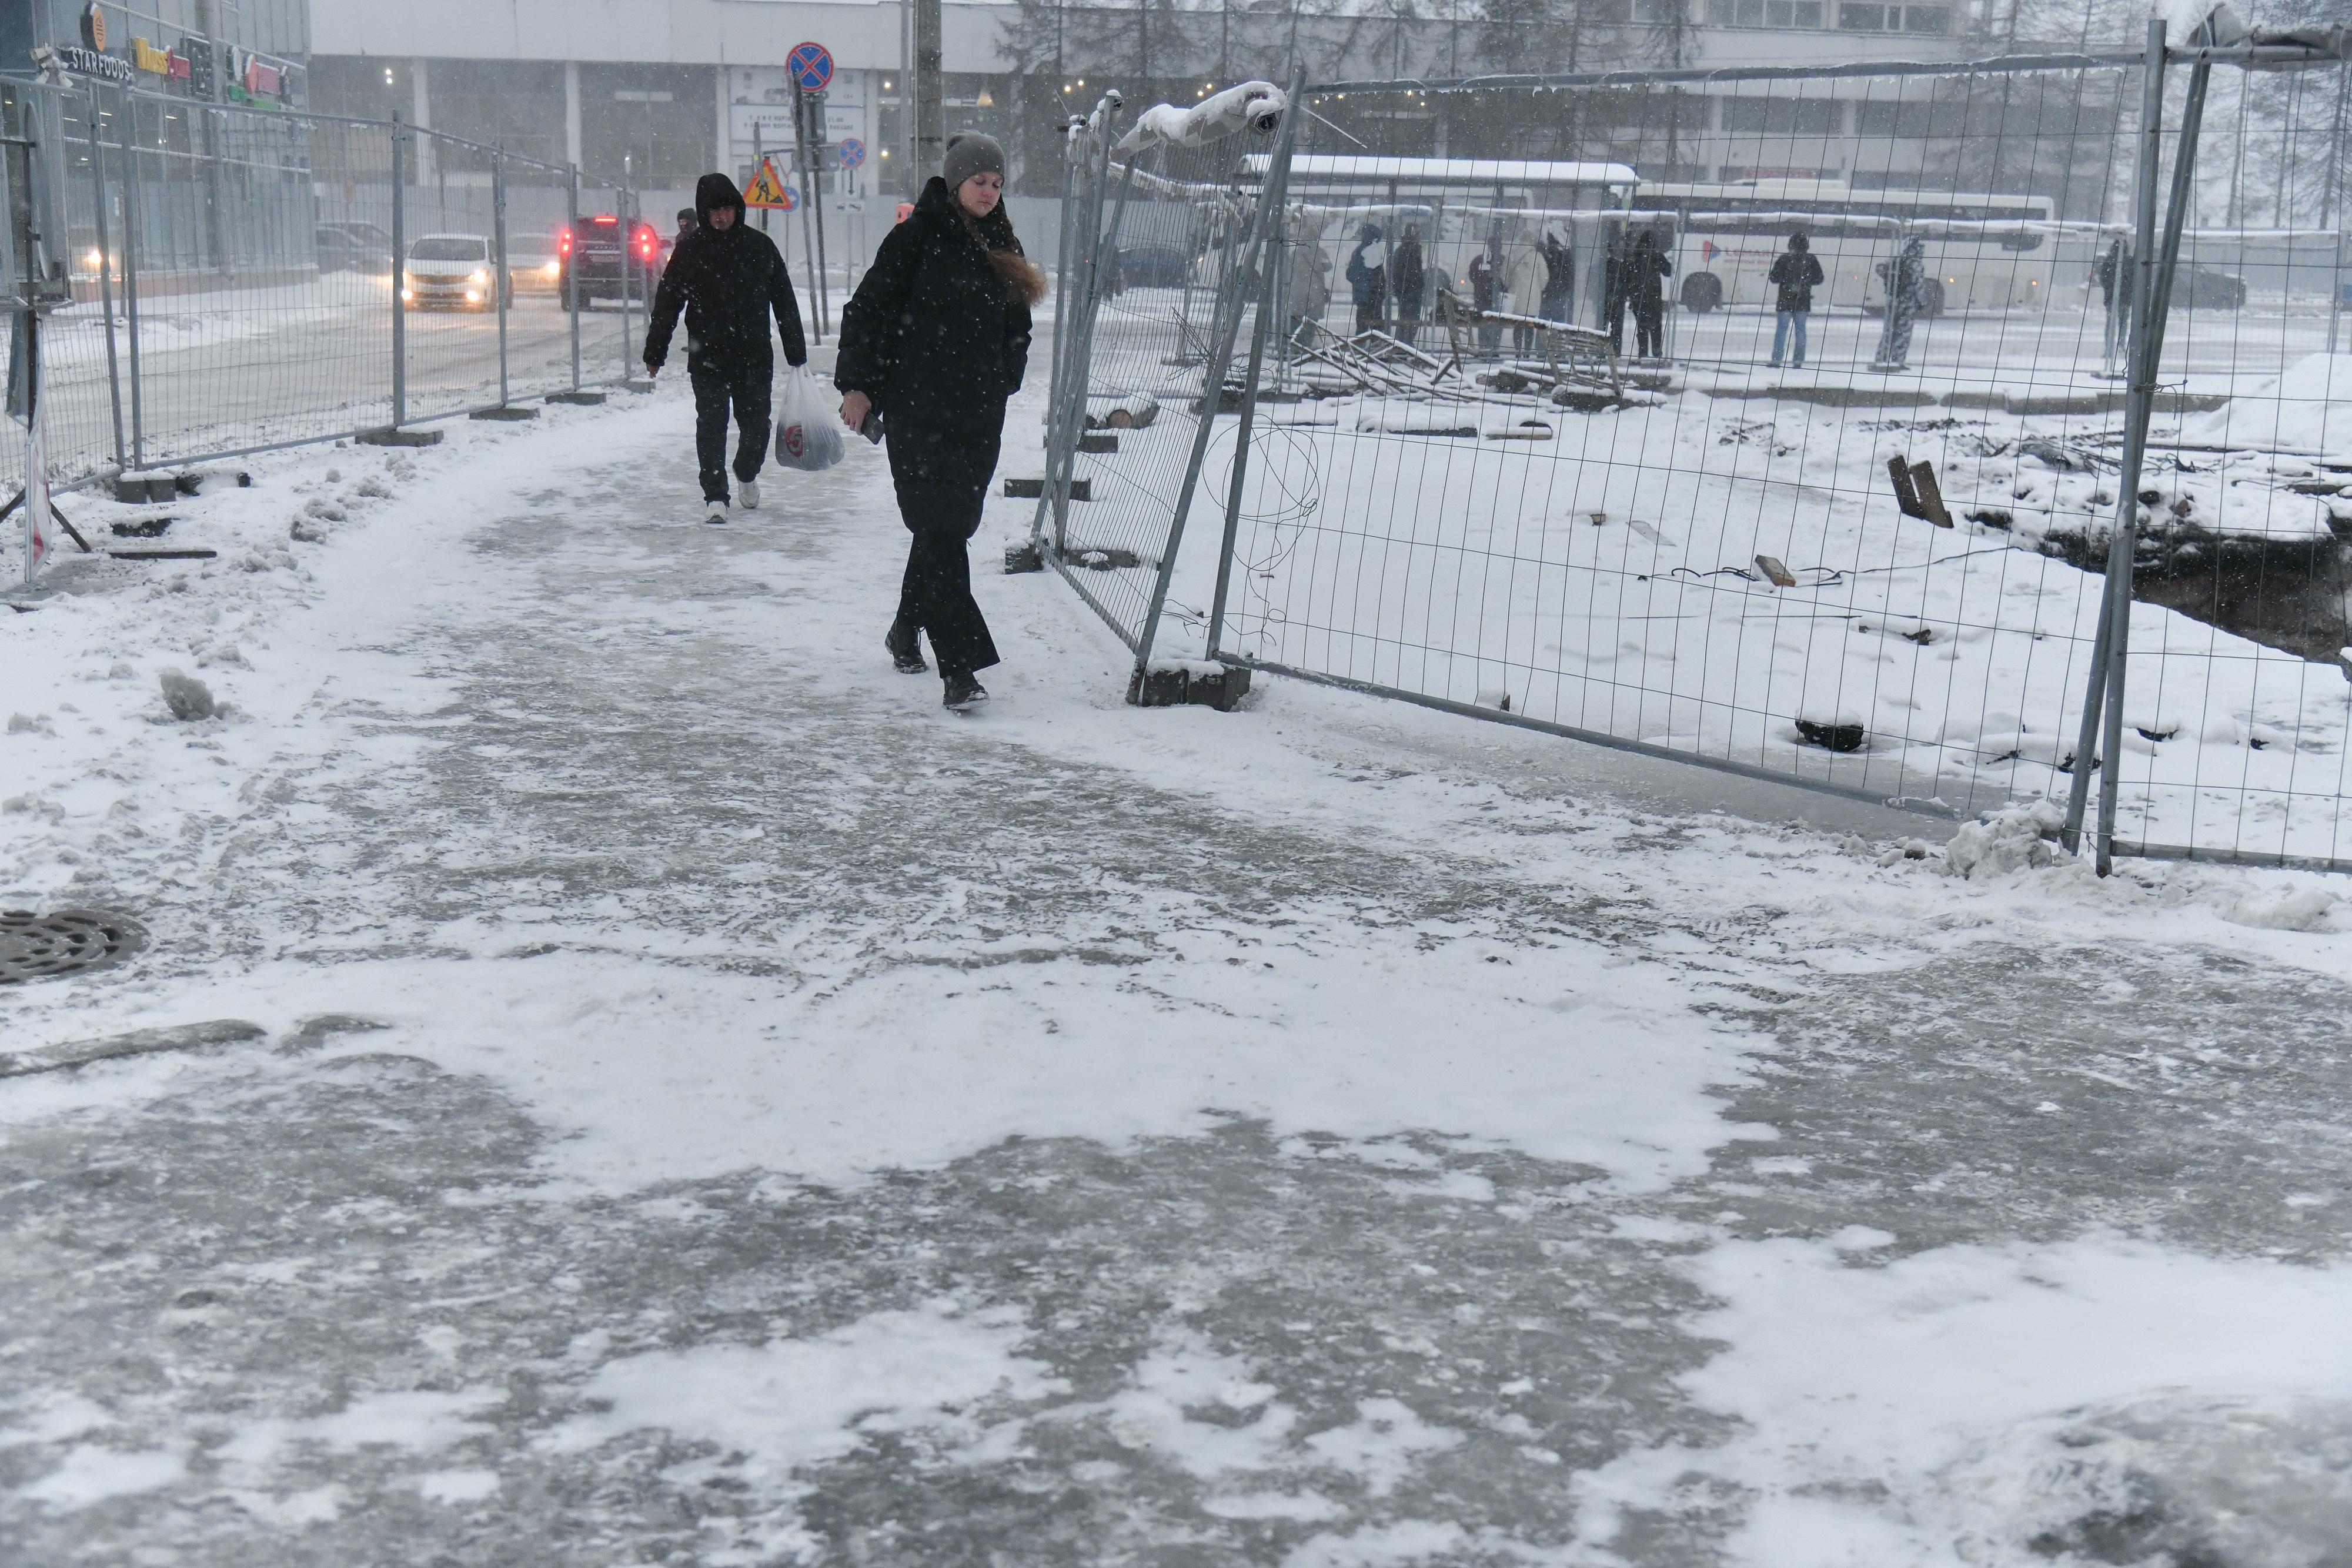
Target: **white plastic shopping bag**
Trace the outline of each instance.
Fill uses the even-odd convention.
[[[786,371],[776,420],[774,455],[779,465],[812,471],[827,469],[840,461],[845,447],[835,403],[806,367],[796,367]]]

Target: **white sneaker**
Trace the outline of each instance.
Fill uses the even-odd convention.
[[[760,490],[756,480],[746,479],[739,482],[736,493],[737,503],[746,510],[757,509],[760,504]]]
[[[711,500],[706,504],[705,520],[707,524],[722,525],[729,521],[729,504],[723,500]]]

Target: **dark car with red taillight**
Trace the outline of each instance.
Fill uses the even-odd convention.
[[[667,251],[661,235],[648,223],[607,214],[583,218],[576,227],[562,230],[557,237],[557,256],[562,275],[562,293],[568,308],[574,300],[583,309],[598,298],[630,301],[641,306],[650,300],[659,280]]]

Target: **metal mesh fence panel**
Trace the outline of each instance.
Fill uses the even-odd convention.
[[[1936,68],[1636,75],[1524,85],[1353,84],[1317,98],[1285,205],[1281,319],[1234,498],[1226,617],[1197,641],[1171,620],[1169,646],[1808,785],[1957,813],[2070,794],[2124,467],[2135,288],[2147,289],[2140,158],[2175,165],[2184,70],[2172,68],[2168,112],[2147,116],[2145,61],[2108,57]],[[2326,69],[2231,78],[2216,91],[2153,383],[2119,763],[2118,846],[2336,859],[2347,701],[2342,601],[2327,430],[2341,213],[2342,77]],[[1171,614],[1209,602],[1219,562],[1197,550],[1175,572]],[[1203,484],[1223,496],[1236,450],[1214,445]],[[1261,159],[1234,181],[1244,205],[1270,173]]]
[[[13,133],[31,140],[56,214],[49,246],[64,260],[70,299],[45,321],[43,423],[53,482],[68,486],[106,474],[343,435],[626,377],[667,246],[664,232],[637,219],[635,193],[623,184],[577,184],[572,170],[413,127],[194,101],[100,82],[0,80],[0,107]],[[21,482],[22,439],[13,436],[0,465]]]
[[[391,156],[385,130],[240,109],[193,107],[122,89],[97,89],[94,154],[101,173],[90,181],[119,252],[99,293],[111,293],[120,322],[113,362],[127,424],[122,465],[137,468],[226,451],[321,438],[385,421],[389,413]],[[82,280],[78,295],[102,280]]]
[[[2149,225],[2153,245],[2137,287],[2152,296],[2152,373],[2134,372],[2151,402],[2137,480],[2130,440],[2121,443],[2130,530],[2101,529],[2111,606],[2121,612],[2095,751],[2114,760],[2101,770],[2099,808],[2087,815],[2104,852],[2352,863],[2352,821],[2346,814],[2347,709],[2352,709],[2345,571],[2352,509],[2335,498],[2352,473],[2352,362],[2343,353],[2341,259],[2345,67],[2270,73],[2214,67],[2192,55],[2166,73]]]
[[[659,231],[645,220],[629,188],[583,176],[565,303],[577,308],[581,350],[581,373],[584,383],[614,382],[639,373],[648,304],[662,258]],[[654,247],[650,259],[646,252],[649,238]]]
[[[1213,454],[1231,445],[1240,387],[1241,351],[1254,327],[1264,267],[1251,267],[1261,206],[1243,190],[1240,175],[1250,155],[1264,156],[1271,133],[1255,129],[1195,146],[1139,136],[1105,150],[1101,137],[1079,138],[1073,147],[1074,259],[1064,260],[1082,298],[1057,319],[1057,352],[1065,354],[1052,477],[1039,516],[1042,541],[1080,594],[1139,655],[1148,654],[1189,511],[1208,517],[1213,545],[1222,491],[1192,507],[1204,471],[1230,464]],[[1205,623],[1207,600],[1172,608],[1179,622]]]

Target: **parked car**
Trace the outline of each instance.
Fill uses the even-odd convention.
[[[554,240],[509,236],[507,260],[509,287],[513,293],[557,294],[561,292],[563,268]]]
[[[1182,247],[1169,246],[1140,246],[1119,250],[1118,285],[1121,289],[1130,287],[1184,287],[1193,265],[1193,256]]]
[[[664,248],[660,233],[641,219],[625,222],[616,214],[603,214],[583,220],[576,227],[560,232],[557,240],[558,258],[562,265],[562,290],[568,308],[575,301],[583,309],[598,298],[619,299],[625,296],[641,305],[649,301],[661,276]]]
[[[2179,308],[2237,309],[2244,307],[2249,294],[2244,277],[2184,261],[2179,264],[2173,288],[2173,304]]]
[[[418,236],[407,248],[402,298],[409,308],[446,308],[481,310],[494,308],[497,303],[491,264],[491,246],[487,235],[464,234],[439,234]]]
[[[375,225],[362,222],[333,222],[318,225],[313,235],[318,267],[320,272],[349,271],[388,275],[394,248],[390,234]]]

